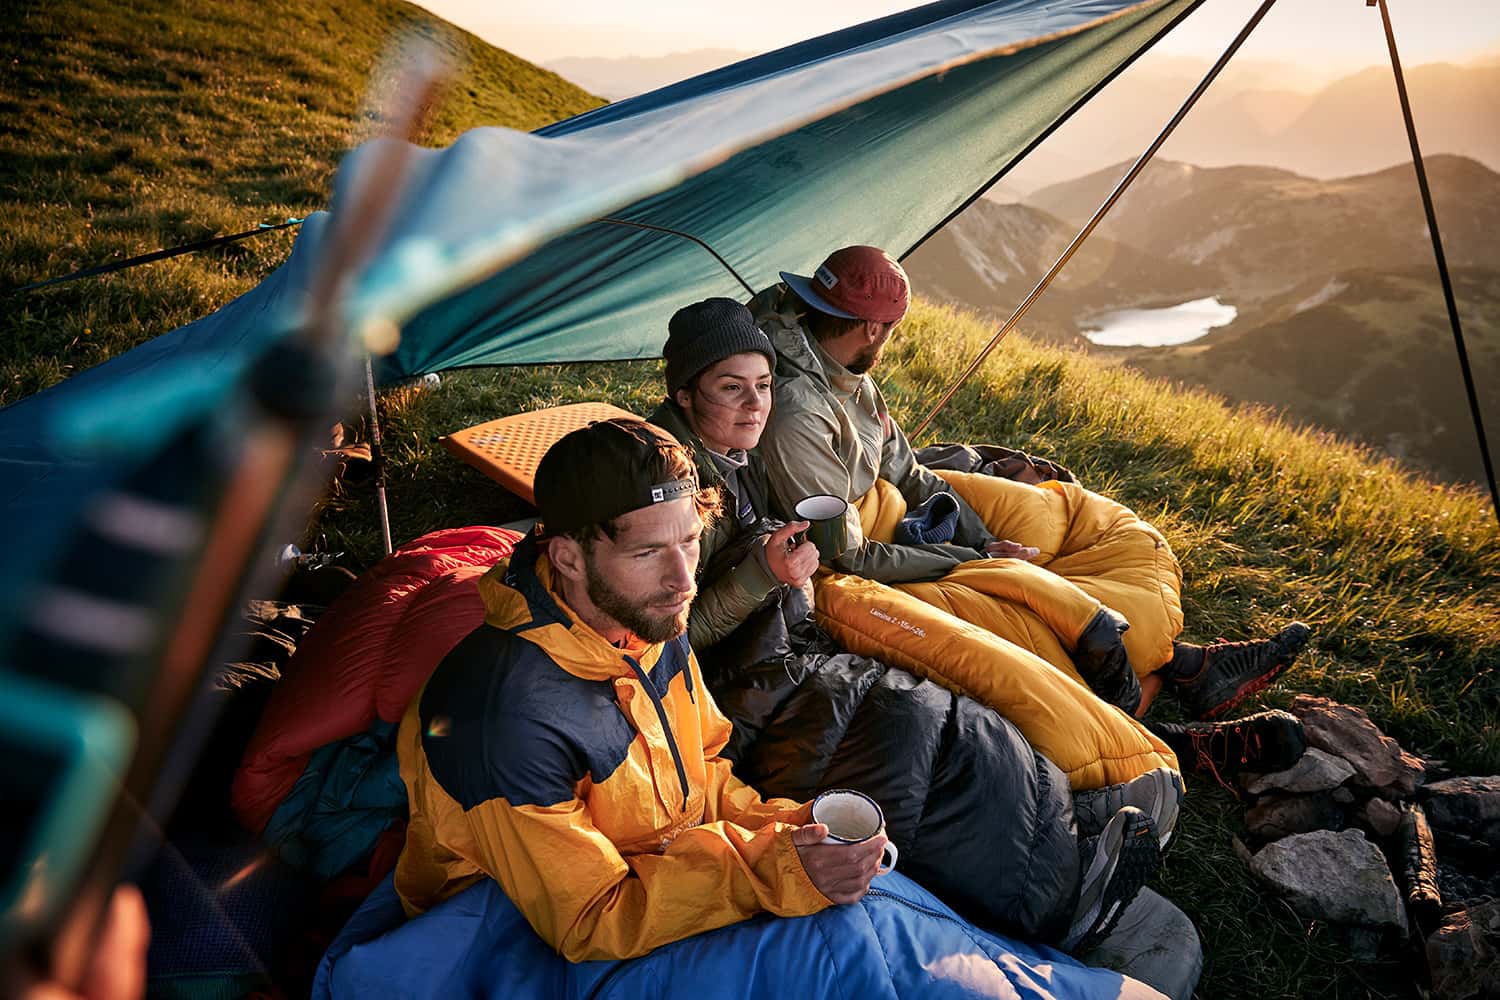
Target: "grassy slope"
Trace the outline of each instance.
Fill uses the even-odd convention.
[[[1317,691],[1360,704],[1407,745],[1474,774],[1500,772],[1500,531],[1478,497],[1416,480],[1369,452],[1288,428],[1251,409],[1230,410],[1206,394],[1170,391],[1131,372],[1013,338],[938,421],[941,438],[1003,442],[1056,457],[1163,528],[1184,563],[1191,638],[1243,637],[1296,615],[1314,623],[1318,638],[1302,666],[1265,700],[1284,705],[1295,690]],[[328,4],[309,13],[291,2],[129,9],[107,3],[29,8],[6,34],[0,178],[13,226],[0,236],[3,283],[22,281],[322,205],[332,163],[356,133],[357,95],[383,29],[411,16],[412,8],[379,2]],[[1200,995],[1220,997],[1403,995],[1393,963],[1358,966],[1322,926],[1308,925],[1254,885],[1229,848],[1240,814],[1226,791],[1195,783],[1181,833],[1158,885],[1192,913],[1204,937],[1209,963]],[[437,527],[504,520],[516,513],[494,486],[432,445],[433,435],[524,408],[602,398],[644,413],[659,394],[659,365],[648,363],[455,372],[438,389],[399,389],[385,396],[396,537],[401,540]],[[6,400],[209,311],[257,279],[284,256],[287,240],[269,236],[235,252],[203,255],[63,287],[5,308]],[[477,46],[477,66],[454,92],[432,139],[445,142],[466,121],[533,125],[587,105],[590,98],[546,73]],[[882,372],[898,415],[911,426],[956,364],[988,332],[971,317],[920,304]],[[369,488],[349,486],[325,503],[315,530],[368,560],[379,548]]]
[[[532,129],[603,103],[560,77],[492,47],[401,0],[236,0],[81,0],[11,4],[0,40],[0,203],[7,225],[0,229],[0,287],[9,287],[181,243],[305,215],[326,205],[333,170],[343,154],[365,134],[364,95],[384,43],[401,29],[436,36],[462,65],[430,124],[426,142],[441,146],[477,124]],[[0,301],[0,404],[7,403],[211,311],[255,284],[287,255],[294,230]]]

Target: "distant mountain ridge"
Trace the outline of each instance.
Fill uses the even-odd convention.
[[[1164,145],[1161,156],[1202,166],[1269,165],[1323,180],[1377,171],[1408,160],[1410,155],[1390,68],[1375,66],[1347,75],[1310,92],[1293,85],[1299,80],[1279,73],[1228,75],[1216,81]],[[1124,75],[1083,108],[1006,178],[1024,192],[1077,176],[1116,161],[1134,158],[1161,128],[1198,81],[1184,61],[1171,60],[1162,71],[1146,65]],[[1472,62],[1466,65],[1432,64],[1406,68],[1406,76],[1424,155],[1459,154],[1500,170],[1500,63]]]
[[[1128,351],[1128,364],[1150,374],[1199,385],[1237,401],[1268,403],[1298,420],[1335,430],[1444,478],[1481,482],[1484,472],[1452,335],[1433,266],[1426,262],[1403,268],[1361,269],[1314,277],[1275,300],[1251,322],[1239,322],[1185,347]],[[1492,442],[1500,423],[1500,270],[1460,267],[1451,273],[1482,411]]]
[[[1413,169],[1405,164],[1369,174],[1322,181],[1267,166],[1203,168],[1180,162],[1158,160],[1149,165],[1100,225],[1097,233],[1160,257],[1213,270],[1239,302],[1254,302],[1279,293],[1316,274],[1353,268],[1399,268],[1432,256]],[[1450,264],[1457,266],[1495,267],[1496,233],[1500,233],[1500,175],[1473,160],[1452,156],[1424,157]],[[1077,226],[1085,222],[1127,169],[1120,165],[1032,193],[1027,202]]]

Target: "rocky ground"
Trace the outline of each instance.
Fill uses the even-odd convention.
[[[1305,726],[1309,749],[1296,766],[1284,772],[1242,777],[1249,840],[1235,847],[1252,872],[1278,892],[1300,916],[1337,925],[1355,958],[1405,953],[1417,973],[1418,988],[1442,1000],[1500,997],[1500,776],[1478,777],[1448,775],[1442,762],[1415,757],[1381,732],[1361,709],[1302,694],[1292,708]]]

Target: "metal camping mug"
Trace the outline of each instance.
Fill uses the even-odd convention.
[[[845,517],[849,505],[846,500],[832,495],[820,494],[804,498],[795,505],[794,512],[797,519],[810,522],[805,536],[816,546],[822,562],[830,562],[842,555],[847,546],[847,533]]]
[[[814,799],[811,812],[813,822],[827,825],[829,833],[822,843],[837,844],[855,844],[864,842],[885,831],[883,811],[873,799],[861,792],[851,789],[831,789],[821,793]],[[896,868],[899,852],[895,844],[887,841],[882,852],[882,864],[875,874],[886,874]]]

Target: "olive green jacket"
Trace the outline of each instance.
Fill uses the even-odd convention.
[[[765,471],[759,457],[751,451],[748,464],[738,477],[759,520],[748,528],[741,526],[735,513],[742,498],[725,495],[723,513],[705,528],[701,541],[698,572],[699,590],[689,615],[689,642],[696,649],[705,649],[723,639],[771,597],[779,597],[782,586],[770,572],[763,553],[764,537],[774,527],[763,520],[768,508]],[[685,414],[675,401],[665,399],[647,420],[664,429],[693,450],[701,487],[715,487],[728,494],[724,480],[708,449],[690,427]]]

